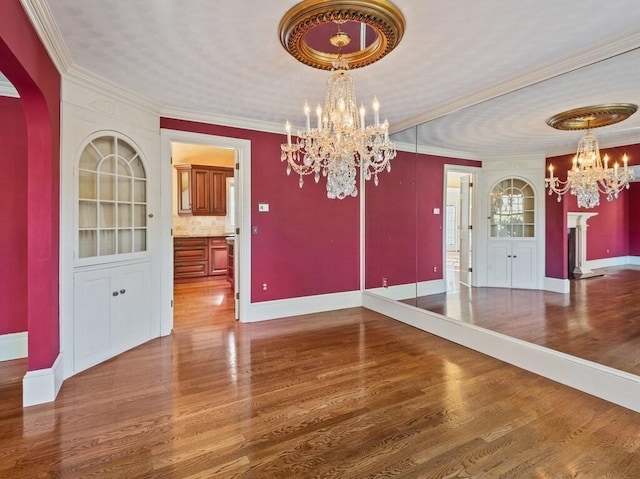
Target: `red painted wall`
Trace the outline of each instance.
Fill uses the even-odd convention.
[[[27,313],[29,358],[28,363],[29,371],[51,367],[60,351],[58,294],[59,272],[59,169],[60,123],[60,76],[32,27],[18,0],[5,0],[2,4],[2,14],[0,18],[0,69],[21,95],[27,129],[27,237],[20,238],[27,244],[27,262],[21,269],[26,267],[27,281]]]
[[[367,188],[365,215],[366,245],[365,288],[382,287],[382,278],[386,276],[389,286],[443,278],[442,266],[444,211],[444,169],[446,164],[464,166],[481,167],[481,162],[420,154],[398,152],[397,158],[393,160],[391,172],[380,176],[380,186]],[[434,208],[440,208],[440,215],[433,214]],[[438,272],[432,271],[435,265]]]
[[[555,195],[547,196],[546,207],[546,276],[564,279],[568,278],[567,263],[567,237],[566,214],[572,211],[581,211],[599,213],[590,219],[588,225],[587,260],[601,259],[640,254],[640,227],[637,222],[640,218],[640,185],[634,182],[628,190],[623,190],[617,198],[610,202],[601,194],[599,206],[591,209],[578,208],[576,197],[567,193],[559,204]],[[612,160],[620,160],[624,152],[628,155],[630,164],[640,164],[640,144],[600,150],[602,155],[608,154]],[[566,171],[570,168],[573,155],[567,155],[547,159],[547,166],[552,163],[556,172],[564,172],[561,179],[566,179]]]
[[[390,173],[384,172],[379,175],[379,184],[376,188],[370,181],[366,186],[365,205],[365,289],[382,287],[382,278],[387,278],[387,286],[416,283],[416,154],[398,151],[396,158],[391,162],[392,168]]]
[[[257,302],[330,293],[359,290],[359,198],[347,198],[343,200],[331,200],[326,197],[326,181],[315,184],[311,176],[305,177],[304,187],[299,189],[297,175],[286,176],[286,165],[280,161],[280,145],[286,139],[282,135],[167,118],[161,118],[161,128],[251,140],[251,163],[252,180],[251,189],[251,225],[258,228],[258,234],[251,237],[252,254],[251,275],[251,302]],[[268,213],[257,213],[258,203],[268,203],[270,208]],[[268,286],[265,292],[262,287],[265,282]]]
[[[27,162],[27,135],[22,103],[19,98],[0,97],[0,143],[2,150],[0,162],[0,223],[2,227],[0,231],[0,269],[0,335],[27,331],[27,278],[26,269],[27,251],[25,239],[27,235],[27,196],[26,192]]]

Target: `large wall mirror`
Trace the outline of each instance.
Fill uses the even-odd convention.
[[[558,132],[544,123],[547,118],[569,108],[617,101],[640,104],[640,68],[640,50],[634,50],[551,78],[434,119],[391,135],[398,147],[398,157],[393,160],[391,172],[380,176],[380,186],[366,185],[365,208],[365,290],[369,293],[452,318],[466,314],[465,320],[499,333],[518,337],[515,328],[499,325],[499,312],[489,320],[476,322],[474,310],[460,311],[446,310],[445,295],[453,290],[452,280],[472,285],[461,308],[486,294],[489,302],[500,293],[503,301],[522,302],[532,316],[543,318],[551,311],[560,311],[571,306],[573,295],[543,290],[555,257],[565,262],[567,240],[569,232],[565,217],[578,207],[568,194],[559,204],[545,192],[544,181],[547,158],[557,157],[567,161],[561,168],[565,175],[582,132]],[[609,204],[604,196],[594,231],[599,221],[611,230],[617,224],[634,224],[640,214],[640,183],[636,182],[624,192],[625,198]],[[596,130],[602,149],[622,146],[635,154],[629,163],[640,166],[640,113],[621,124]],[[565,341],[545,339],[545,324],[539,323],[542,346],[640,376],[640,364],[636,361],[621,361],[610,354],[595,356],[572,349],[570,344],[577,331],[567,329]],[[500,287],[487,287],[502,252],[510,262],[527,258],[536,268],[523,286],[514,285],[514,275]],[[585,319],[582,334],[605,334],[595,317]],[[640,255],[639,240],[630,239],[627,254],[633,264]],[[521,120],[510,125],[510,117],[500,115],[505,111],[521,111]],[[623,234],[640,236],[640,229],[630,227]],[[584,288],[585,284],[570,280],[570,288]],[[603,220],[604,216],[614,214],[619,220]],[[571,314],[568,308],[564,319],[568,326]],[[501,318],[516,324],[519,318]],[[499,204],[491,199],[500,192]],[[619,351],[629,351],[628,344]]]

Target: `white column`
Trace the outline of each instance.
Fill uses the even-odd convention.
[[[587,230],[588,226],[587,221],[592,217],[597,215],[597,213],[568,212],[568,228],[576,228],[576,262],[573,274],[576,279],[580,279],[597,275],[588,267],[586,258],[587,244]]]

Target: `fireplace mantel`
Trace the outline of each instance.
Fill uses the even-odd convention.
[[[595,276],[599,276],[599,274],[593,272],[587,265],[586,259],[587,237],[587,230],[588,226],[587,221],[592,217],[598,215],[598,213],[572,212],[567,212],[567,228],[576,228],[576,263],[573,274],[576,279],[583,279]]]

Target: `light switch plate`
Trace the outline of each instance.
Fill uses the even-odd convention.
[[[258,206],[258,211],[261,212],[268,212],[269,210],[269,204],[265,203],[259,203]]]

